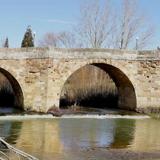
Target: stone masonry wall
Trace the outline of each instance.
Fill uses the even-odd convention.
[[[157,51],[145,51],[141,52],[135,51],[113,50],[104,49],[100,50],[86,49],[61,49],[47,48],[43,49],[37,48],[32,49],[0,49],[0,68],[2,68],[11,74],[18,82],[22,90],[24,99],[24,108],[39,111],[45,112],[54,105],[59,106],[60,95],[64,84],[67,79],[72,74],[78,69],[83,66],[87,64],[98,64],[102,63],[104,64],[108,64],[117,68],[125,74],[131,82],[135,91],[136,99],[136,106],[135,106],[138,111],[147,110],[147,108],[160,108],[160,53]],[[119,78],[119,80],[123,79],[123,77]]]

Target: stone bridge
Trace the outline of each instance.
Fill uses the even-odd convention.
[[[150,109],[160,109],[160,52],[156,51],[133,51],[121,50],[99,49],[69,49],[41,48],[25,48],[23,49],[0,49],[0,71],[9,81],[12,86],[15,96],[15,106],[22,107],[26,110],[28,109],[45,112],[54,105],[58,107],[62,88],[66,81],[75,71],[88,64],[96,66],[108,73],[117,86],[119,98],[118,107],[131,110],[144,111]]]

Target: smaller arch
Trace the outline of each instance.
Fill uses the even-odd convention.
[[[17,80],[13,77],[13,75],[6,70],[2,68],[0,68],[0,73],[1,73],[6,77],[9,82],[11,86],[13,91],[14,101],[13,107],[17,108],[24,109],[24,99],[22,90],[20,85]]]

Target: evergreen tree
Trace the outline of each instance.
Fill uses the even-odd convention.
[[[34,38],[32,34],[31,26],[28,26],[26,31],[24,35],[24,37],[22,41],[21,47],[34,47]]]
[[[5,40],[4,44],[4,48],[9,48],[9,43],[8,36]]]

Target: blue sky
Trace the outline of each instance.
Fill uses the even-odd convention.
[[[36,32],[36,40],[40,39],[44,33],[52,31],[59,32],[57,31],[69,30],[74,23],[76,23],[76,20],[79,14],[79,8],[83,0],[0,0],[0,17],[1,21],[0,26],[0,39],[4,39],[7,35],[9,38],[10,47],[20,47],[21,42],[25,31],[27,26],[30,25],[32,26],[32,30]],[[160,13],[159,9],[160,5],[160,0],[139,0],[139,7],[143,13],[147,15],[148,19],[153,22],[156,27],[156,31],[154,39],[151,45],[155,49],[160,43]],[[112,0],[115,5],[119,5],[120,0]],[[103,0],[102,1],[103,4]]]

